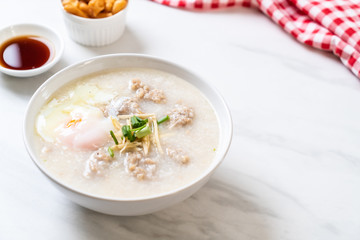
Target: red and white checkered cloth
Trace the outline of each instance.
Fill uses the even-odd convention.
[[[203,10],[214,9],[233,6],[256,7],[271,18],[275,22],[299,41],[310,46],[327,51],[332,51],[336,56],[340,57],[341,61],[360,79],[360,0],[319,0],[315,1],[307,0],[151,0],[169,6],[183,8],[191,10]]]

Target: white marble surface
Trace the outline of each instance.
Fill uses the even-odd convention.
[[[46,24],[64,34],[66,46],[63,58],[51,71],[37,77],[21,79],[0,75],[0,149],[1,153],[0,182],[0,239],[231,239],[282,240],[289,239],[360,240],[360,81],[332,55],[308,48],[298,43],[257,10],[239,8],[203,13],[189,12],[169,8],[144,0],[131,0],[127,28],[122,38],[110,46],[99,48],[88,48],[72,42],[66,33],[57,1],[25,0],[10,1],[0,0],[0,27],[20,22],[33,22]],[[99,214],[78,206],[70,202],[47,181],[29,159],[23,145],[21,128],[24,111],[32,94],[48,77],[68,65],[87,58],[103,54],[125,52],[144,53],[166,58],[187,67],[205,78],[219,89],[230,105],[234,123],[234,138],[229,154],[207,185],[192,197],[178,205],[151,215],[136,217],[116,217]]]

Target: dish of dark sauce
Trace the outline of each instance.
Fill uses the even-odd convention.
[[[0,46],[0,65],[5,68],[17,70],[26,70],[38,68],[42,66],[49,61],[53,53],[53,49],[47,40],[41,37],[37,36],[28,35],[26,36],[21,36],[9,39]]]

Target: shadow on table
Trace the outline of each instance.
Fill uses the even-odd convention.
[[[77,229],[85,239],[197,239],[270,239],[270,229],[267,223],[268,217],[276,217],[267,210],[254,204],[255,196],[244,190],[235,188],[225,182],[213,178],[196,194],[183,202],[167,209],[153,214],[135,217],[123,217],[111,216],[98,213],[76,206],[76,210],[78,215]]]
[[[33,94],[43,82],[45,82],[48,78],[61,69],[66,66],[66,63],[62,60],[60,60],[52,69],[46,72],[36,76],[32,77],[19,78],[0,73],[0,86],[6,88],[22,97],[30,98]]]
[[[123,34],[120,39],[109,45],[104,46],[100,47],[90,47],[84,46],[79,44],[79,47],[85,48],[96,56],[108,54],[125,53],[142,53],[143,49],[143,45],[141,41],[141,38],[144,42],[146,40],[141,37],[142,36],[138,36],[138,33],[131,29],[128,25],[125,29]]]
[[[187,11],[191,13],[200,14],[224,14],[228,15],[232,14],[233,15],[237,15],[241,14],[242,15],[249,14],[253,14],[257,12],[260,12],[257,7],[253,7],[235,6],[232,6],[228,7],[224,7],[209,9],[204,10],[202,9],[195,9],[189,10],[181,8],[170,8],[173,9],[175,11]]]

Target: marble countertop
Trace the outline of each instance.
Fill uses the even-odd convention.
[[[206,239],[281,240],[336,239],[357,240],[360,236],[360,81],[332,54],[312,49],[297,42],[261,13],[254,9],[237,8],[208,12],[190,12],[169,8],[146,0],[131,0],[126,31],[120,40],[109,46],[97,48],[84,47],[73,42],[67,35],[57,1],[19,0],[1,2],[0,13],[0,28],[19,22],[32,22],[45,24],[63,34],[66,46],[63,58],[52,70],[37,77],[19,79],[0,74],[0,124],[1,128],[0,143],[1,158],[0,179],[0,239]],[[135,217],[119,217],[103,215],[83,208],[69,201],[46,180],[27,155],[22,139],[22,120],[27,103],[34,92],[48,77],[68,65],[97,55],[128,52],[149,54],[165,58],[188,68],[206,79],[218,88],[230,106],[234,124],[234,135],[232,145],[226,159],[206,185],[194,195],[180,204],[150,215]]]

